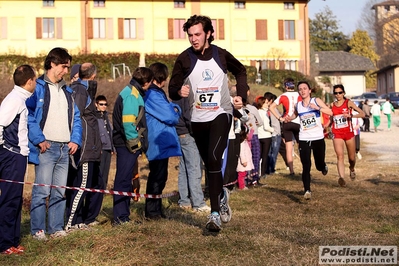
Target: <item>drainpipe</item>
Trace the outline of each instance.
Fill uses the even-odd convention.
[[[85,31],[84,38],[84,54],[86,55],[88,51],[87,46],[88,41],[87,24],[87,10],[88,0],[85,1],[84,10],[84,30],[85,28],[84,33]]]

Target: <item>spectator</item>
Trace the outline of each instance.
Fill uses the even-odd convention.
[[[114,183],[114,190],[119,191],[132,192],[132,180],[135,166],[138,157],[142,149],[141,136],[142,132],[138,132],[138,126],[145,121],[144,100],[145,90],[151,85],[153,78],[153,73],[149,68],[139,67],[134,72],[130,82],[119,94],[114,106],[113,115],[113,142],[117,153],[116,162],[116,173]],[[116,225],[130,221],[130,198],[126,196],[113,195],[113,224]]]
[[[269,101],[267,101],[265,97],[259,97],[257,101],[257,107],[264,126],[258,127],[258,133],[260,144],[261,150],[260,148],[261,160],[261,173],[260,178],[266,178],[266,173],[269,166],[269,162],[268,157],[271,145],[272,139],[272,133],[274,132],[274,128],[272,127],[271,120],[269,114]]]
[[[243,124],[241,125],[240,140],[241,141],[240,148],[240,154],[238,160],[237,168],[238,178],[238,189],[241,190],[245,190],[249,188],[245,185],[245,179],[248,178],[248,175],[254,167],[252,160],[252,156],[250,147],[247,139],[249,131],[249,129],[247,125]]]
[[[30,215],[31,219],[31,233],[34,239],[41,240],[47,240],[46,231],[52,237],[62,237],[67,235],[64,229],[64,216],[66,203],[64,195],[66,189],[61,187],[66,185],[68,173],[69,156],[76,153],[82,140],[82,128],[79,109],[74,102],[72,95],[72,89],[66,85],[63,76],[68,72],[72,58],[65,48],[53,48],[46,57],[44,65],[45,74],[38,78],[35,91],[31,97],[27,99],[26,104],[29,111],[28,130],[30,152],[28,161],[35,164],[35,183],[58,186],[51,188],[47,186],[33,186]],[[48,230],[46,230],[46,200],[48,196]]]
[[[96,66],[91,63],[83,63],[79,69],[79,79],[73,82],[71,85],[75,102],[80,111],[83,131],[82,132],[82,147],[75,153],[71,162],[68,174],[68,182],[69,186],[84,188],[103,189],[104,183],[100,174],[100,166],[102,146],[96,114],[95,97],[97,90],[97,83],[95,79],[97,72]],[[72,190],[74,191],[67,191],[67,210],[66,215],[67,219],[66,230],[87,228],[88,225],[93,225],[97,223],[96,219],[101,209],[103,194],[91,192]]]
[[[381,111],[381,107],[378,102],[378,100],[375,100],[373,106],[371,108],[370,112],[373,117],[374,131],[374,133],[377,133],[378,131],[378,126],[380,125],[381,121],[380,117]]]
[[[383,103],[382,107],[382,111],[387,118],[388,130],[389,132],[391,129],[391,113],[394,112],[394,108],[390,101],[390,99],[391,98],[387,97],[385,102]]]
[[[365,117],[363,118],[364,122],[364,131],[366,132],[370,132],[370,115],[371,117],[370,109],[371,109],[369,105],[368,104],[368,99],[366,99],[362,107],[363,112],[365,113]]]
[[[13,79],[15,85],[12,91],[5,97],[0,106],[0,175],[2,179],[23,183],[27,165],[27,159],[29,151],[28,142],[28,112],[25,102],[34,92],[36,84],[36,75],[32,67],[28,65],[22,65],[17,67],[13,75]],[[24,253],[25,248],[20,245],[21,233],[21,214],[23,199],[23,185],[4,182],[0,182],[0,189],[1,193],[0,200],[0,252],[7,255]]]
[[[108,103],[107,98],[103,95],[98,95],[95,100],[96,108],[96,116],[97,118],[100,137],[102,144],[102,149],[100,165],[100,172],[102,179],[104,183],[104,188],[107,188],[110,167],[112,155],[116,151],[112,141],[113,135],[113,129],[111,124],[109,120],[107,109]]]
[[[189,104],[187,98],[183,98],[174,102],[180,106],[182,113],[176,126],[176,130],[179,137],[179,141],[180,143],[182,156],[180,157],[178,178],[179,200],[178,202],[180,207],[184,209],[191,209],[201,212],[210,212],[210,207],[206,205],[203,192],[201,187],[202,173],[201,164],[202,164],[200,155],[194,139],[192,136],[191,123],[191,116]]]
[[[168,173],[168,167],[169,157],[182,156],[181,149],[175,127],[179,121],[181,113],[180,107],[176,104],[169,102],[165,93],[162,88],[164,87],[169,74],[167,66],[161,63],[155,63],[149,66],[154,75],[153,81],[146,92],[144,97],[146,118],[148,129],[148,149],[146,153],[149,163],[149,167],[150,171],[148,177],[146,191],[147,194],[157,195],[161,194],[166,184]],[[162,209],[162,198],[146,198],[145,205],[145,218],[157,220],[166,217]]]

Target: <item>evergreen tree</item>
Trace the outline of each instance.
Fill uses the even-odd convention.
[[[347,45],[348,39],[346,35],[339,30],[339,22],[336,17],[327,5],[323,11],[315,14],[315,19],[309,19],[310,42],[315,51],[336,51],[347,50]]]

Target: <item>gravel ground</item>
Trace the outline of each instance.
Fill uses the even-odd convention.
[[[370,128],[371,132],[361,132],[360,135],[361,140],[360,153],[364,150],[366,150],[369,152],[375,152],[378,154],[376,160],[380,161],[384,161],[388,164],[397,164],[399,159],[398,157],[399,153],[399,110],[395,110],[395,114],[391,115],[392,122],[390,131],[388,131],[387,123],[387,119],[385,115],[381,115],[381,123],[376,134],[374,131],[374,126],[371,117],[370,120]]]

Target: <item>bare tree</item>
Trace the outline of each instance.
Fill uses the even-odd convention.
[[[375,27],[376,19],[375,10],[371,8],[376,4],[382,1],[383,0],[367,0],[362,9],[361,16],[357,24],[357,28],[367,31],[368,35],[374,40],[376,39]]]
[[[358,27],[367,31],[370,37],[374,40],[376,52],[379,55],[380,59],[377,64],[378,68],[384,67],[392,63],[399,61],[399,39],[396,37],[399,36],[399,13],[394,12],[397,10],[390,10],[399,6],[399,0],[384,1],[382,0],[368,0],[364,5],[361,18],[358,23]]]

